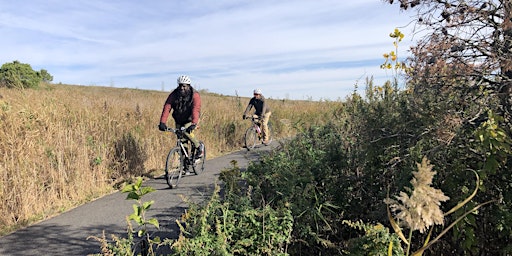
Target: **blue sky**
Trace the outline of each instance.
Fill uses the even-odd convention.
[[[148,1],[126,0],[32,0],[22,1],[0,0],[0,64],[17,60],[31,65],[34,70],[46,69],[54,78],[54,83],[109,86],[171,91],[176,85],[176,78],[182,74],[189,75],[195,88],[226,95],[251,96],[253,88],[261,88],[266,97],[284,99],[342,100],[353,91],[356,83],[363,89],[365,77],[372,76],[381,82],[392,75],[378,67],[384,61],[382,54],[393,50],[392,40],[388,35],[397,27],[406,26],[412,19],[412,14],[399,11],[398,5],[389,5],[380,0],[179,0],[158,0]],[[408,54],[407,47],[413,43],[411,26],[401,29],[406,35],[398,55],[404,57]]]

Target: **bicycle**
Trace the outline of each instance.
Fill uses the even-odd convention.
[[[177,137],[177,143],[175,147],[170,150],[166,158],[165,173],[166,181],[170,188],[172,189],[177,187],[181,178],[184,174],[189,176],[191,168],[195,175],[198,175],[204,171],[204,165],[206,157],[206,149],[203,142],[200,141],[203,151],[203,155],[196,159],[196,153],[197,153],[193,144],[185,135],[185,128],[183,127],[180,129],[167,128],[166,131],[175,133]]]
[[[245,147],[249,150],[253,149],[256,145],[256,143],[261,141],[263,144],[263,136],[261,128],[261,120],[256,116],[251,116],[253,117],[248,117],[245,119],[251,119],[252,123],[250,127],[246,130],[244,138]],[[268,135],[269,139],[267,144],[264,145],[266,145],[272,142],[272,138],[271,125],[272,124],[268,123]]]

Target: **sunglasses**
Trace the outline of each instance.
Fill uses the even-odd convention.
[[[179,84],[179,87],[187,87],[191,85],[188,84]]]

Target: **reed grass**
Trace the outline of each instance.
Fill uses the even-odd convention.
[[[174,145],[175,139],[171,134],[159,132],[157,128],[163,104],[169,92],[92,86],[53,84],[38,89],[22,90],[0,88],[0,191],[0,212],[0,235],[43,219],[114,191],[123,183],[138,176],[158,176],[163,174],[164,159],[170,147]],[[209,159],[241,149],[245,130],[250,122],[242,120],[242,114],[250,98],[226,96],[201,91],[202,105],[202,116],[196,136],[205,142]],[[322,124],[330,118],[324,115],[330,109],[342,107],[342,102],[318,102],[269,99],[273,112],[271,119],[275,139],[294,136],[298,130],[311,125]],[[168,127],[174,123],[169,119]]]

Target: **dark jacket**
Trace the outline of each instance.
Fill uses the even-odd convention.
[[[247,115],[248,113],[251,109],[253,106],[255,109],[255,113],[253,114],[260,116],[264,113],[267,113],[271,111],[270,108],[266,102],[265,98],[262,95],[260,99],[256,99],[255,97],[251,98],[251,99],[245,110],[244,115]]]
[[[183,99],[179,97],[179,91],[175,90],[170,93],[164,105],[161,116],[160,121],[161,122],[166,124],[170,111],[173,110],[172,116],[177,124],[184,125],[190,122],[197,124],[199,120],[200,111],[201,107],[201,101],[199,93],[193,89],[192,93],[189,99]]]

